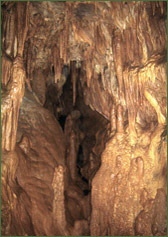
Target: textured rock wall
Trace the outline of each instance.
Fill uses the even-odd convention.
[[[1,102],[2,168],[2,235],[89,235],[90,212],[91,214],[90,234],[94,236],[119,235],[166,235],[166,191],[167,149],[166,145],[167,137],[166,131],[167,105],[167,71],[166,56],[167,44],[166,19],[167,15],[166,2],[143,2],[139,1],[119,2],[51,2],[41,2],[19,3],[2,1],[2,8],[2,98]],[[109,120],[111,125],[102,130],[96,129],[96,143],[89,156],[88,163],[81,171],[83,175],[89,179],[89,187],[92,187],[90,208],[90,195],[85,196],[80,188],[85,186],[79,178],[76,167],[77,157],[81,137],[74,128],[76,123],[72,118],[65,128],[66,141],[63,133],[57,121],[50,113],[41,106],[45,104],[47,86],[54,86],[53,95],[58,102],[62,94],[64,85],[68,77],[68,69],[66,77],[63,72],[64,67],[70,68],[72,88],[72,106],[77,105],[77,85],[81,84],[81,91],[86,104]],[[86,144],[83,143],[84,156],[88,156]],[[67,150],[67,161],[65,161],[65,145]],[[28,89],[24,95],[25,81]],[[58,108],[54,108],[56,117]]]
[[[163,14],[163,10],[155,16],[155,13],[150,13],[150,8],[142,9],[140,4],[135,5],[132,10],[138,9],[134,13],[132,21],[127,22],[128,25],[136,23],[136,28],[132,27],[127,30],[127,25],[121,29],[114,32],[113,47],[114,59],[118,81],[119,97],[120,104],[123,105],[123,110],[127,109],[128,115],[128,125],[123,123],[124,119],[119,112],[119,107],[116,113],[112,106],[111,115],[111,122],[112,136],[107,144],[102,156],[102,161],[101,166],[92,183],[92,206],[91,229],[91,235],[147,235],[166,235],[167,228],[166,224],[161,227],[159,221],[165,223],[167,217],[164,212],[160,213],[151,211],[157,200],[162,201],[162,196],[166,195],[166,175],[164,172],[167,166],[166,158],[167,154],[166,141],[166,137],[163,139],[167,127],[166,122],[167,113],[164,102],[167,97],[166,86],[166,72],[167,70],[165,54],[166,44],[166,30],[156,27],[164,22],[162,18],[159,20],[158,16]],[[160,44],[156,43],[156,36],[160,37]],[[153,29],[157,17],[159,24]],[[138,21],[138,12],[142,12]],[[164,34],[164,40],[158,35]],[[138,43],[141,53],[138,53]],[[162,206],[167,205],[164,200]],[[160,226],[154,229],[153,225]],[[158,224],[154,224],[156,219]],[[156,34],[152,34],[153,30]],[[127,53],[125,57],[123,53]],[[146,211],[150,207],[150,211]],[[163,34],[159,31],[164,31]],[[159,195],[160,192],[164,193]]]
[[[58,123],[52,115],[46,110],[42,108],[40,104],[37,103],[32,93],[26,91],[20,111],[17,139],[18,144],[16,148],[17,166],[15,166],[8,168],[8,173],[14,176],[13,185],[9,184],[8,183],[8,179],[4,180],[9,186],[9,190],[14,194],[14,200],[8,200],[13,206],[11,211],[12,213],[11,221],[9,224],[9,230],[8,234],[21,235],[65,235],[65,229],[63,225],[63,219],[66,226],[65,218],[64,201],[64,179],[65,147],[64,136]],[[13,161],[12,155],[4,153],[9,158],[4,162],[6,163],[9,159],[9,164]],[[7,196],[3,203],[8,201]],[[4,235],[7,230],[4,230]],[[8,226],[6,222],[6,229]],[[15,174],[16,167],[17,170]]]
[[[15,7],[16,13],[14,13],[13,8],[10,12],[11,14],[5,18],[3,26],[5,29],[5,22],[6,24],[6,32],[4,31],[2,43],[2,49],[7,53],[3,52],[2,69],[2,84],[5,88],[1,91],[2,93],[1,122],[2,132],[1,130],[2,142],[2,147],[3,152],[5,150],[9,151],[14,150],[16,143],[16,138],[19,110],[22,100],[24,93],[24,84],[26,79],[26,75],[23,60],[23,53],[24,45],[28,29],[28,19],[29,3],[17,3]],[[15,33],[17,38],[17,44],[15,48],[16,54],[14,54],[13,47],[14,47]],[[24,20],[23,17],[23,13],[24,14]],[[13,62],[10,60],[13,59]]]
[[[122,133],[117,133],[106,143],[106,147],[102,155],[102,163],[92,182],[92,205],[91,228],[91,235],[106,236],[135,235],[136,231],[134,226],[135,220],[140,212],[146,213],[148,203],[155,201],[157,192],[161,188],[163,188],[163,195],[166,195],[166,177],[163,171],[166,167],[166,156],[167,152],[166,147],[166,139],[162,144],[161,139],[162,134],[166,131],[165,125],[158,125],[157,127],[151,128],[144,132],[142,131],[136,136],[137,140],[136,145],[132,146],[130,142],[130,136],[128,129]],[[161,235],[162,234],[166,235],[166,223],[162,229],[163,230],[157,230],[157,234]],[[140,231],[142,235],[149,233],[144,224]],[[151,218],[149,225],[151,225],[154,220],[159,213],[155,213]],[[164,223],[166,217],[163,211],[160,217]],[[155,235],[156,233],[150,231],[150,235]],[[145,221],[142,216],[141,222]],[[166,199],[163,204],[166,205]]]

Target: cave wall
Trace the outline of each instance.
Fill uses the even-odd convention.
[[[102,2],[97,1],[93,2],[54,2],[50,1],[36,2],[13,2],[2,1],[1,6],[1,44],[2,48],[1,59],[1,143],[2,222],[2,235],[86,235],[99,236],[140,235],[145,236],[166,235],[167,229],[166,223],[167,175],[167,30],[167,3],[163,1],[147,2],[142,1]],[[60,116],[66,117],[63,131],[58,122]],[[78,163],[79,149],[84,161],[84,165]],[[88,191],[88,196],[83,192]]]

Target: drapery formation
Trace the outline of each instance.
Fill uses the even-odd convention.
[[[3,43],[2,47],[3,51],[5,46],[6,51],[3,55],[2,64],[2,76],[1,74],[2,81],[2,85],[6,86],[2,92],[1,109],[1,123],[2,151],[4,150],[11,151],[15,149],[16,141],[17,126],[18,120],[19,110],[22,100],[24,94],[25,82],[25,68],[23,62],[23,55],[24,45],[28,29],[28,19],[29,3],[18,2],[16,6],[16,14],[15,16],[13,10],[11,16],[8,17],[7,22],[7,27],[6,38]],[[12,57],[13,61],[5,54],[8,53]],[[15,48],[14,50],[15,45],[15,41],[17,41],[17,52]]]

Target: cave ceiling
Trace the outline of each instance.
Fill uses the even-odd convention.
[[[61,89],[65,82],[60,82],[62,70],[65,65],[69,66],[71,61],[76,61],[76,67],[81,67],[84,72],[83,78],[81,78],[85,100],[85,103],[109,120],[110,120],[110,109],[113,103],[114,105],[122,104],[125,113],[129,106],[139,105],[139,101],[142,101],[141,88],[146,82],[142,77],[146,77],[143,68],[149,67],[151,71],[156,69],[151,65],[160,60],[166,61],[166,2],[143,2],[139,1],[105,2],[77,2],[64,2],[50,1],[34,2],[29,3],[29,18],[28,31],[25,43],[24,52],[24,59],[28,81],[33,81],[33,73],[39,69],[47,74],[45,79],[49,83],[55,83]],[[2,7],[7,8],[9,13],[14,7],[14,3],[2,2]],[[134,101],[131,102],[127,93],[131,93],[131,89],[136,94],[135,90],[140,95],[133,95]],[[153,114],[153,118],[157,116],[153,108],[148,102],[146,105]],[[6,52],[12,56],[12,52],[6,43]],[[133,88],[127,88],[129,83],[134,84]],[[131,74],[135,74],[137,79],[131,79]],[[48,74],[54,70],[54,78]],[[138,77],[140,73],[143,75],[139,81]],[[7,37],[9,42],[12,33]],[[95,97],[97,92],[100,98]],[[129,82],[125,79],[129,76]],[[151,82],[154,79],[150,78]]]

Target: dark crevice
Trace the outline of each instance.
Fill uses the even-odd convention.
[[[52,71],[53,75],[55,74],[55,70],[53,65],[52,67]]]
[[[76,101],[73,105],[73,88],[72,77],[75,69],[74,65],[75,63],[71,61],[69,69],[68,66],[64,66],[62,70],[62,74],[66,80],[64,84],[61,89],[62,93],[58,98],[58,93],[57,88],[54,84],[47,87],[47,90],[45,107],[49,109],[54,115],[58,121],[63,130],[65,135],[66,145],[66,149],[67,165],[70,172],[69,179],[73,179],[73,183],[80,189],[84,197],[91,195],[91,181],[99,168],[101,162],[100,157],[100,150],[105,147],[100,144],[101,147],[98,151],[98,155],[97,153],[93,155],[94,159],[94,165],[92,162],[92,168],[90,165],[90,154],[94,152],[92,150],[98,141],[96,135],[99,130],[99,136],[103,138],[104,131],[107,126],[108,122],[104,117],[97,112],[92,110],[89,106],[85,104],[83,88],[81,82],[81,78],[83,72],[81,68],[76,68]],[[71,158],[74,159],[76,156],[76,170],[77,176],[75,180],[71,173],[71,163],[72,162],[68,163]],[[66,216],[67,220],[72,219],[73,211],[68,209],[68,203],[71,199],[67,194],[66,201],[66,208],[70,211],[66,211]],[[74,131],[74,139],[76,144],[71,143],[71,135]],[[71,148],[72,156],[74,153],[74,157],[69,157]],[[101,83],[101,75],[99,75],[99,80]],[[66,125],[67,116],[69,118]],[[52,68],[52,72],[54,73],[54,68]],[[89,197],[88,199],[89,203],[90,201]],[[80,137],[82,133],[82,138]]]
[[[90,190],[83,190],[84,195],[87,196],[90,192]]]
[[[80,144],[77,158],[77,167],[80,169],[83,165],[84,161],[83,150],[81,145]]]
[[[66,118],[68,116],[60,115],[58,121],[60,124],[64,132],[64,129]]]

